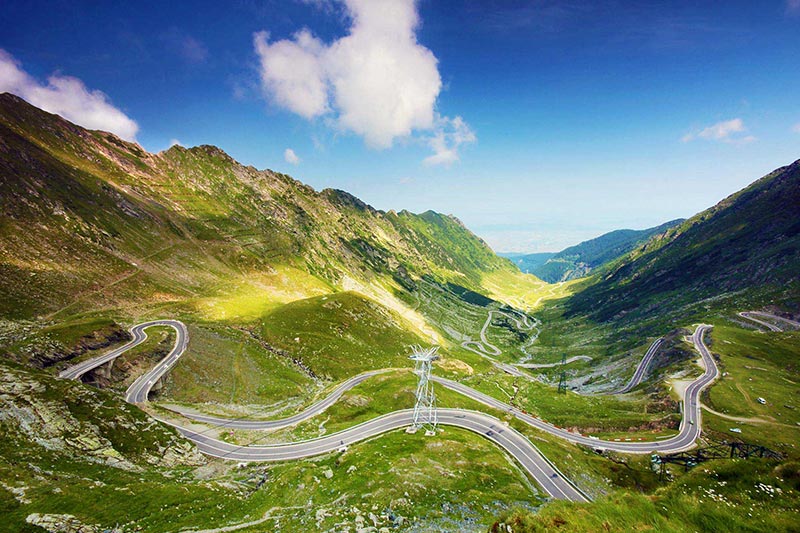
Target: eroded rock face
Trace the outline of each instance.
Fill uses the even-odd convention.
[[[134,407],[108,393],[95,390],[76,383],[57,379],[37,371],[0,363],[0,423],[3,427],[5,439],[18,441],[28,446],[32,444],[71,457],[105,464],[109,466],[131,470],[138,470],[147,465],[169,468],[180,465],[199,465],[206,461],[194,446],[170,429],[156,422]]]
[[[126,342],[132,338],[129,332],[115,323],[81,337],[75,345],[67,348],[57,343],[46,342],[41,346],[35,347],[30,355],[30,364],[39,368],[46,368],[62,361],[67,361],[79,356],[88,351],[101,349],[119,343]]]

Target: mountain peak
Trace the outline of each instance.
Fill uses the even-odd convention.
[[[0,94],[0,101],[4,102],[19,103],[24,103],[30,105],[29,103],[19,96],[10,92],[4,92]]]

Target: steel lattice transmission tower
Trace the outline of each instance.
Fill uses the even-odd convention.
[[[566,394],[567,390],[566,369],[565,371],[566,359],[566,354],[563,354],[562,357],[561,367],[562,371],[561,372],[560,379],[558,387],[558,393]]]
[[[419,379],[416,394],[416,401],[414,410],[413,423],[411,430],[415,431],[424,427],[427,435],[434,435],[438,422],[435,397],[432,384],[430,382],[430,377],[432,362],[440,358],[437,354],[438,346],[423,349],[419,346],[414,346],[410,359],[415,361],[414,373],[418,375]]]

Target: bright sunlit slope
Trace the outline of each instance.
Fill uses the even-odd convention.
[[[176,146],[154,155],[109,133],[88,131],[38,109],[11,94],[0,95],[0,126],[4,138],[0,169],[4,177],[0,313],[6,317],[67,316],[79,310],[123,307],[131,303],[181,301],[245,293],[275,284],[258,282],[278,270],[299,281],[281,297],[265,297],[278,303],[319,294],[326,284],[335,291],[345,286],[348,279],[364,285],[383,277],[409,289],[423,273],[478,290],[483,272],[514,270],[509,262],[494,255],[483,242],[452,217],[434,213],[380,212],[343,191],[327,190],[319,192],[283,174],[241,165],[215,146],[202,146],[188,149]],[[225,302],[205,302],[206,312],[221,318],[244,314],[253,317],[260,312],[245,296],[240,300],[249,310],[225,309]],[[291,269],[301,270],[318,281],[293,275]]]

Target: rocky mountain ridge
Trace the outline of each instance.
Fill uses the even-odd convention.
[[[207,292],[208,288],[253,271],[269,270],[277,264],[292,265],[339,288],[346,277],[365,283],[381,277],[388,284],[408,285],[425,273],[471,288],[478,288],[483,272],[514,268],[453,217],[435,213],[381,212],[343,191],[327,190],[319,192],[286,175],[239,164],[217,147],[204,145],[188,149],[176,146],[154,155],[109,133],[85,130],[57,116],[43,112],[14,95],[0,95],[0,174],[5,182],[1,208],[3,247],[0,251],[0,292],[8,296],[0,303],[1,315],[22,318],[51,315],[80,297],[91,306],[116,306],[144,297],[176,300]]]

